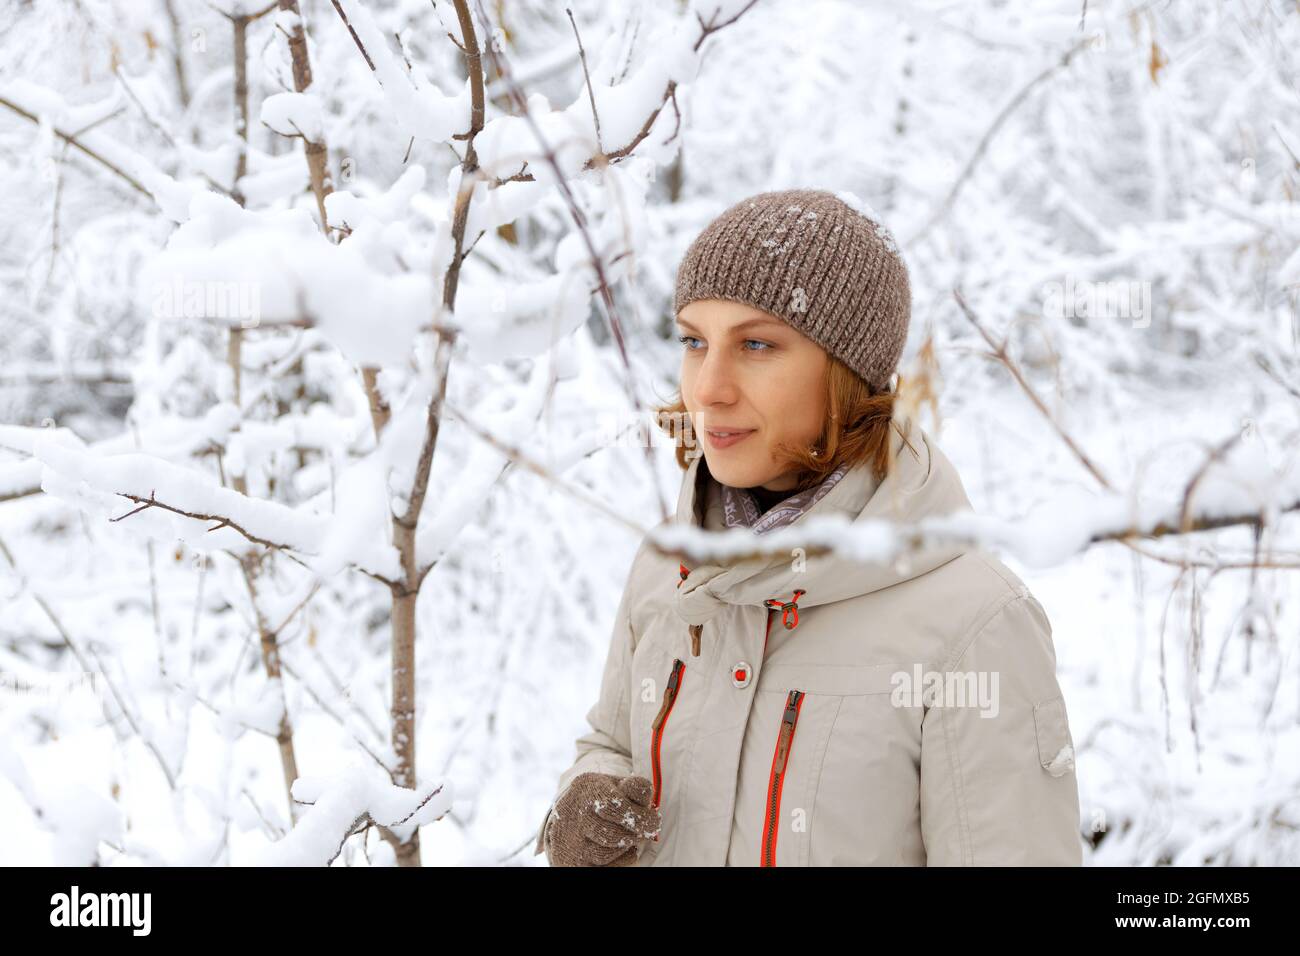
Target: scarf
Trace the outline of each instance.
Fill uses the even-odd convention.
[[[721,502],[723,519],[727,528],[750,527],[757,535],[787,526],[828,494],[848,471],[850,466],[843,464],[833,471],[818,485],[790,495],[765,510],[752,490],[723,485],[710,476],[714,494]]]

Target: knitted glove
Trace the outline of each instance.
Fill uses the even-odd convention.
[[[642,842],[657,836],[661,825],[660,811],[651,805],[652,783],[644,777],[587,772],[575,777],[555,804],[546,828],[545,845],[551,866],[631,866],[638,860]]]

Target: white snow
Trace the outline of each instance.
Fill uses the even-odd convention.
[[[320,101],[313,93],[283,92],[270,95],[262,101],[260,116],[261,121],[280,134],[287,136],[300,136],[313,143],[321,141],[325,134]]]
[[[888,250],[896,254],[900,251],[892,234],[884,224],[884,220],[867,201],[855,193],[847,190],[836,190],[835,195],[848,206],[875,224],[875,234],[885,245]]]

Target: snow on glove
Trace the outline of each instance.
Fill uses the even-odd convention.
[[[546,848],[551,866],[630,866],[638,859],[642,843],[658,834],[661,824],[660,811],[651,805],[652,783],[645,777],[586,772],[574,778],[554,805],[546,832]]]

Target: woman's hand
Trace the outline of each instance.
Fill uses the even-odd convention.
[[[556,803],[547,826],[546,847],[551,866],[631,866],[638,859],[643,841],[657,837],[661,824],[660,811],[651,805],[652,783],[643,776],[619,776],[588,771],[575,777]]]

